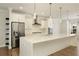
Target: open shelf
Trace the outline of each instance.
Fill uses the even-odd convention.
[[[9,35],[9,33],[6,33],[6,35]]]
[[[9,45],[9,43],[4,43],[7,45]]]
[[[9,20],[9,18],[6,18],[6,20]]]
[[[6,28],[6,30],[9,30],[9,28]]]
[[[9,25],[9,23],[6,23],[6,25]]]
[[[9,40],[9,38],[6,38],[6,40]]]
[[[6,31],[5,34],[5,38],[6,42],[5,45],[8,46],[9,45],[8,41],[9,43],[9,18],[7,17],[4,19],[6,20],[5,25],[6,26],[5,31]]]

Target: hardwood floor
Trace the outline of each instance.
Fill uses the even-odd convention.
[[[48,56],[77,56],[77,47],[71,46],[69,47],[68,47],[57,52],[50,55]]]
[[[8,48],[7,47],[4,47],[0,48],[0,56],[19,56],[19,48],[11,49],[13,50],[8,50]]]
[[[9,55],[8,52],[8,48],[7,47],[4,47],[0,48],[0,56],[8,56]]]
[[[15,49],[10,49],[8,52],[10,57],[11,56],[19,56],[19,48],[13,48]]]
[[[19,48],[12,49],[12,53],[11,51],[12,55],[13,56],[19,56]]]
[[[77,56],[77,47],[69,46],[71,47],[68,47],[57,52],[49,55],[50,56]],[[0,56],[19,56],[19,48],[11,49],[13,50],[8,50],[8,48],[4,47],[2,48],[0,48]]]

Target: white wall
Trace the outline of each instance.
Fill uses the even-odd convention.
[[[61,19],[53,18],[52,17],[52,21],[53,21],[51,25],[52,25],[53,29],[52,32],[53,30],[53,35],[57,35],[64,34],[62,35],[66,34],[70,34],[70,30],[71,24],[69,21],[65,20],[60,21],[62,20]]]
[[[9,10],[0,9],[0,47],[4,47],[5,45],[6,39],[5,41],[5,36],[6,30],[5,32],[6,26],[5,24],[6,22],[5,18],[9,16],[8,11]]]
[[[60,33],[60,19],[53,19],[53,26],[52,24],[53,28],[53,35],[59,35]]]
[[[71,32],[71,25],[72,25],[70,21],[66,20],[63,20],[60,24],[60,34],[65,34],[69,35]]]

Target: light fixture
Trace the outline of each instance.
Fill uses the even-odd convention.
[[[38,16],[36,12],[36,3],[34,3],[34,18],[33,16],[34,21],[33,25],[42,25],[37,22]]]
[[[52,3],[49,3],[49,12],[50,14],[48,20],[48,27],[50,28],[54,27],[52,25],[53,23],[51,13],[51,9]]]
[[[48,34],[53,34],[53,20],[51,14],[51,9],[52,3],[49,3],[50,8],[49,6],[50,12],[49,10],[50,15],[48,21]]]

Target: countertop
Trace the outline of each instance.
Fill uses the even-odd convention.
[[[23,39],[34,44],[36,43],[45,42],[47,41],[60,39],[70,37],[77,36],[75,34],[71,34],[69,35],[34,35],[22,37],[19,39]]]

